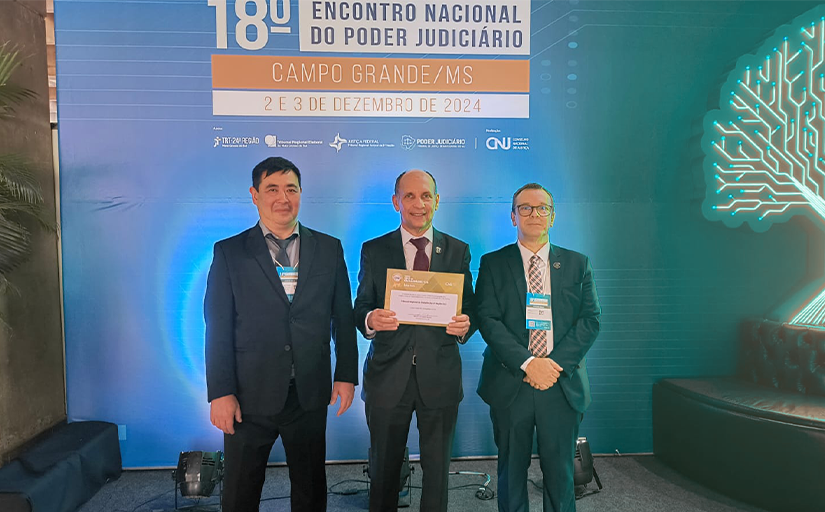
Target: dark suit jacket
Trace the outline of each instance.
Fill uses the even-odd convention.
[[[230,394],[236,395],[243,413],[261,415],[278,414],[283,408],[287,397],[292,365],[295,370],[295,385],[302,408],[309,410],[329,406],[332,387],[330,337],[335,341],[336,362],[334,381],[357,383],[357,348],[349,280],[340,240],[300,225],[300,246],[297,289],[290,305],[260,227],[256,225],[250,229],[215,244],[213,261],[209,272],[205,301],[206,339],[206,372],[209,401]]]
[[[532,355],[528,349],[529,335],[526,326],[526,299],[527,287],[521,255],[516,243],[482,256],[476,289],[477,319],[482,336],[488,346],[485,350],[478,393],[486,403],[496,407],[507,407],[514,401],[525,374],[519,367]],[[551,278],[551,300],[554,346],[549,356],[564,369],[556,385],[560,385],[571,407],[583,413],[590,403],[589,383],[586,370],[585,355],[596,339],[600,326],[600,307],[589,260],[585,255],[556,246],[551,245],[549,254]]]
[[[446,333],[445,327],[422,326],[401,324],[396,331],[377,332],[372,341],[364,366],[362,397],[366,403],[379,407],[393,407],[398,403],[407,385],[414,353],[420,394],[426,406],[435,408],[458,404],[463,397],[460,359],[457,338]],[[365,320],[368,313],[376,308],[384,308],[387,268],[406,269],[400,229],[364,243],[362,247],[358,289],[355,304],[356,327],[365,334]],[[474,332],[473,298],[472,277],[469,270],[471,255],[467,244],[446,234],[433,230],[433,247],[430,270],[436,272],[464,273],[462,312],[471,317],[471,328],[466,338]]]

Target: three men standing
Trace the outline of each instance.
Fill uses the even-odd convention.
[[[365,360],[362,395],[370,434],[371,458],[370,470],[371,480],[369,508],[371,512],[397,510],[401,468],[413,410],[417,416],[423,477],[421,503],[421,511],[436,512],[447,510],[447,483],[451,451],[459,403],[463,397],[459,345],[472,334],[473,294],[469,247],[464,242],[433,229],[432,222],[439,201],[435,179],[426,171],[412,170],[401,174],[396,181],[392,203],[401,216],[401,225],[398,229],[363,244],[360,262],[359,283],[355,305],[356,326],[372,344]],[[445,327],[399,324],[393,311],[384,309],[387,269],[401,269],[464,274],[462,312]]]
[[[555,220],[553,196],[540,184],[530,183],[517,190],[512,199],[511,220],[517,229],[518,241],[482,257],[476,287],[476,310],[479,329],[486,344],[478,393],[490,407],[495,440],[498,447],[498,505],[501,512],[528,511],[527,472],[531,460],[534,431],[537,435],[540,464],[543,475],[543,511],[548,512],[575,512],[574,457],[579,425],[591,398],[584,357],[597,337],[600,325],[600,308],[589,259],[582,254],[550,244],[548,232]]]
[[[256,226],[216,244],[205,298],[207,382],[212,424],[224,432],[225,472],[224,510],[230,512],[257,511],[269,452],[279,435],[283,440],[291,483],[291,510],[300,511],[326,510],[325,441],[327,407],[341,398],[340,415],[350,407],[358,379],[355,327],[372,343],[365,361],[362,394],[370,436],[370,512],[397,510],[401,468],[413,412],[417,415],[423,476],[421,511],[446,512],[450,458],[459,404],[463,397],[459,348],[478,327],[487,345],[477,393],[490,405],[495,440],[498,447],[498,503],[500,512],[528,511],[527,470],[531,461],[533,436],[537,432],[545,512],[575,512],[573,464],[579,425],[590,398],[585,356],[599,333],[600,308],[588,257],[549,243],[548,233],[555,219],[553,197],[543,186],[531,182],[514,193],[510,216],[519,241],[482,257],[475,295],[470,272],[470,250],[466,243],[434,229],[431,222],[440,202],[434,177],[426,171],[410,170],[397,177],[392,201],[401,218],[400,228],[363,244],[354,312],[341,241],[298,224],[302,178],[296,166],[284,158],[269,158],[254,167],[250,192],[261,218]],[[445,326],[400,324],[394,311],[385,308],[388,268],[464,274],[461,313]],[[331,376],[330,337],[335,341],[336,366]]]

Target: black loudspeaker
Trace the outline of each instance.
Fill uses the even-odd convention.
[[[574,461],[574,480],[576,499],[581,498],[587,494],[586,487],[594,478],[598,486],[598,492],[603,488],[594,466],[594,461],[588,441],[585,437],[579,437],[576,442],[576,451]]]

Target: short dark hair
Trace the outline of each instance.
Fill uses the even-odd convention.
[[[252,171],[252,179],[253,187],[258,191],[261,181],[265,178],[277,172],[287,173],[291,171],[297,176],[299,189],[301,186],[301,175],[299,170],[295,164],[285,158],[279,157],[269,157],[257,164]]]
[[[554,207],[554,200],[553,196],[545,187],[540,184],[536,183],[527,183],[518,189],[513,195],[512,202],[511,211],[515,211],[516,207],[516,200],[518,195],[522,192],[526,190],[542,190],[547,193],[550,198],[551,202],[549,206]]]
[[[396,179],[394,187],[394,194],[398,195],[399,186],[401,178],[406,174],[414,170],[420,170],[426,173],[433,180],[434,188],[434,193],[438,194],[437,193],[437,184],[435,179],[433,175],[429,171],[418,169],[411,169],[401,173]]]

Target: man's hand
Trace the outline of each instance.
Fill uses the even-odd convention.
[[[536,389],[541,390],[546,390],[553,386],[557,381],[563,368],[559,366],[556,362],[549,358],[540,358],[538,357],[529,362],[525,370],[526,375],[523,380]]]
[[[396,313],[390,310],[377,308],[370,312],[367,321],[367,325],[371,330],[380,331],[392,331],[397,330],[399,325],[398,321],[395,317]]]
[[[338,398],[341,397],[341,403],[336,416],[342,415],[351,405],[354,397],[354,389],[355,385],[352,383],[335,381],[333,384],[333,388],[330,403],[330,405],[334,405]]]
[[[452,318],[452,322],[446,326],[446,330],[447,334],[461,337],[467,334],[469,330],[470,326],[470,321],[469,316],[465,314],[454,316]]]
[[[239,404],[235,395],[227,395],[212,400],[211,405],[210,418],[212,424],[225,433],[230,435],[234,434],[234,422],[242,423],[242,419],[241,410]]]

